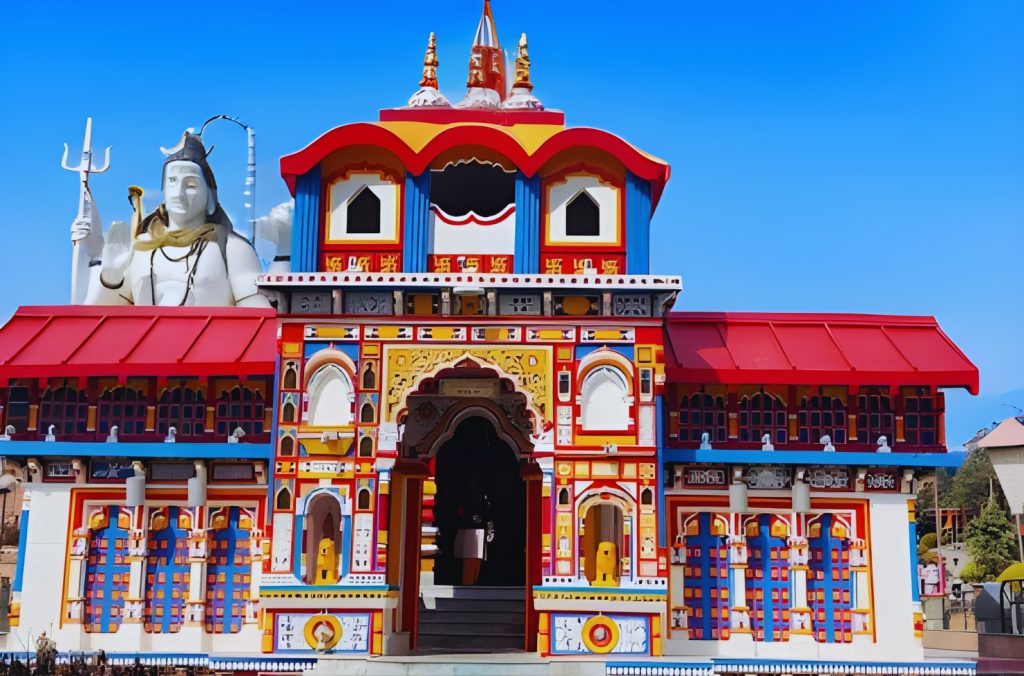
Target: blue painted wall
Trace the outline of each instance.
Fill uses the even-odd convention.
[[[539,176],[527,177],[521,172],[517,172],[515,193],[516,215],[515,250],[513,268],[515,273],[526,274],[539,272],[541,215],[540,182]]]
[[[406,173],[404,203],[403,270],[407,272],[427,272],[429,236],[430,171],[426,170],[418,176]]]
[[[627,171],[626,180],[625,210],[626,216],[626,274],[648,274],[650,270],[650,234],[651,212],[651,187],[649,182]]]
[[[296,179],[295,206],[293,217],[291,268],[292,272],[312,272],[317,270],[321,177],[321,170],[319,165]]]

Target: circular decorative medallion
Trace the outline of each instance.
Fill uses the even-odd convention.
[[[304,626],[304,637],[308,645],[315,650],[320,647],[321,641],[324,650],[330,650],[338,643],[342,636],[342,628],[340,622],[335,616],[323,614],[311,617]]]
[[[602,654],[611,652],[618,644],[620,632],[617,623],[607,616],[593,616],[586,621],[582,629],[582,640],[587,649],[594,653]]]

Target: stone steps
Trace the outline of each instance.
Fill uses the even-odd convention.
[[[520,587],[477,587],[431,586],[422,588],[419,615],[418,652],[430,654],[464,652],[504,652],[524,650],[525,591]]]

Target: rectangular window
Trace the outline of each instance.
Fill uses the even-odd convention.
[[[45,478],[47,481],[62,482],[67,482],[74,481],[75,477],[74,471],[71,462],[52,462],[45,465]]]
[[[212,467],[212,472],[211,481],[216,482],[251,482],[255,481],[255,475],[254,466],[250,463],[215,463]]]
[[[149,469],[150,479],[156,482],[162,481],[167,482],[181,482],[186,481],[194,476],[194,467],[192,463],[186,462],[163,462],[152,464]]]

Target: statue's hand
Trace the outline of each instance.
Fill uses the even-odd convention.
[[[99,257],[104,245],[104,238],[100,227],[93,227],[93,223],[91,219],[76,217],[71,226],[70,233],[73,244],[81,244],[88,258],[93,259]]]
[[[101,278],[108,286],[116,286],[122,283],[133,253],[130,224],[123,221],[113,221],[110,226],[102,254],[102,265]]]

